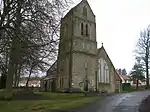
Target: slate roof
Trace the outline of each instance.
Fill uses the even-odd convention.
[[[128,76],[126,75],[122,75],[118,74],[125,80],[130,80],[132,79]]]
[[[55,75],[57,68],[57,59],[53,64],[48,70],[47,72],[47,76],[51,75]]]
[[[46,76],[41,80],[48,80],[54,78],[56,78],[57,72],[57,59],[53,64],[48,70],[46,74]]]

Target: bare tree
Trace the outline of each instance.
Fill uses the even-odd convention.
[[[149,28],[142,30],[144,31],[141,31],[140,37],[138,41],[136,51],[137,59],[140,59],[142,61],[143,65],[144,69],[145,67],[146,75],[146,88],[150,87],[149,86],[149,64],[150,50],[150,27],[147,27]]]
[[[7,52],[8,50],[9,52],[9,59],[7,77],[7,81],[6,88],[11,91],[13,83],[13,78],[16,73],[18,73],[17,70],[20,63],[27,64],[27,61],[30,61],[35,59],[40,60],[43,58],[42,62],[47,61],[53,60],[53,56],[56,52],[59,38],[59,31],[60,19],[67,6],[67,0],[14,0],[2,0],[1,4],[0,5],[0,32],[2,32],[0,35],[0,43],[3,43],[1,48],[0,49],[0,55],[1,57],[1,53],[6,52],[6,46],[8,46]],[[2,55],[2,56],[1,60],[5,55]],[[5,43],[4,40],[8,40]],[[41,63],[40,61],[37,62]],[[29,67],[32,68],[32,66]]]
[[[127,75],[127,72],[125,68],[123,69],[122,70],[122,75]]]

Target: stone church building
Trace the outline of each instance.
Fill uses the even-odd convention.
[[[43,79],[41,81],[41,85],[44,90],[45,87],[47,91],[52,91],[56,89],[63,89],[71,87],[74,88],[80,88],[84,90],[85,88],[85,83],[88,83],[88,90],[94,90],[111,92],[115,92],[116,90],[120,90],[120,78],[115,69],[115,68],[102,44],[102,47],[98,49],[97,47],[96,30],[96,23],[95,16],[87,0],[82,0],[79,4],[74,7],[61,19],[60,36],[60,40],[58,56],[56,61],[50,68],[47,72],[47,76]]]

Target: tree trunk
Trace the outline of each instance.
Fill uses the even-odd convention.
[[[9,64],[8,71],[7,79],[6,86],[7,91],[11,92],[12,90],[13,81],[13,77],[15,73],[15,67],[14,58],[14,54],[13,49],[11,52]]]
[[[15,72],[14,83],[14,87],[17,87],[17,83],[18,71],[17,73],[18,69],[16,68],[18,68],[16,64],[15,68]]]
[[[139,82],[138,78],[136,81],[136,89],[138,89]]]
[[[28,87],[28,84],[30,80],[32,72],[32,68],[31,67],[29,74],[26,84],[26,87]]]
[[[20,80],[21,70],[21,66],[23,65],[20,64],[18,72],[17,81],[17,87],[18,87]]]
[[[149,65],[148,60],[148,53],[146,56],[146,89],[150,88],[149,87],[149,71],[148,68],[149,70],[148,63]]]
[[[16,18],[16,21],[15,26],[16,30],[15,28],[15,34],[16,34],[18,35],[14,35],[12,41],[12,45],[10,53],[10,57],[8,70],[7,81],[6,86],[7,94],[10,95],[12,91],[13,81],[13,77],[15,73],[15,64],[16,64],[18,59],[17,57],[19,56],[20,52],[18,52],[18,49],[20,49],[20,45],[21,45],[20,41],[18,37],[21,37],[20,30],[21,21],[22,17],[21,19],[21,14],[22,2],[23,2],[22,0],[18,0],[17,2],[17,6],[15,7],[18,7],[16,11],[16,16],[15,14]]]

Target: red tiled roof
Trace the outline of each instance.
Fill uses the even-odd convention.
[[[115,70],[116,81],[121,81],[121,78],[117,72]]]
[[[130,76],[124,75],[120,75],[119,73],[119,76],[123,78],[125,80],[131,80]]]

